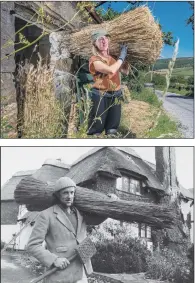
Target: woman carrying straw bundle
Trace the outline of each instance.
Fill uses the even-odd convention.
[[[121,102],[122,95],[120,79],[120,71],[127,75],[129,72],[129,66],[127,63],[123,63],[127,55],[127,46],[122,44],[121,48],[121,52],[117,61],[109,55],[109,35],[106,30],[97,30],[92,33],[93,55],[89,61],[89,69],[95,81],[89,94],[92,102],[92,107],[89,116],[88,135],[99,135],[105,130],[106,135],[116,135],[118,127],[120,123],[121,113]]]

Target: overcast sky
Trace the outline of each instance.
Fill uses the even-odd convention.
[[[3,185],[12,175],[18,171],[37,169],[41,167],[44,161],[49,158],[55,158],[53,159],[61,158],[65,163],[70,164],[76,160],[80,156],[85,153],[94,147],[1,147],[1,184]],[[193,147],[176,147],[176,165],[177,175],[180,183],[186,188],[193,188]],[[155,154],[154,147],[130,147],[133,149],[144,159],[153,163],[155,163]]]

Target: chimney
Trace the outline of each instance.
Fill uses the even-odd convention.
[[[164,188],[165,192],[171,196],[171,201],[175,200],[177,196],[178,186],[177,188],[176,168],[175,147],[155,147],[156,170],[157,175]]]

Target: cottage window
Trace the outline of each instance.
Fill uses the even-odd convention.
[[[151,227],[146,225],[147,224],[139,224],[139,237],[144,238],[151,239]]]
[[[124,191],[128,193],[139,195],[141,195],[140,190],[141,192],[141,183],[140,181],[126,176],[122,176],[121,178],[117,178],[116,184],[116,188],[119,190]]]

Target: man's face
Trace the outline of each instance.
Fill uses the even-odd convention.
[[[75,191],[75,187],[68,187],[70,188],[65,188],[59,191],[59,198],[61,203],[67,207],[68,207],[72,206],[74,199]]]

